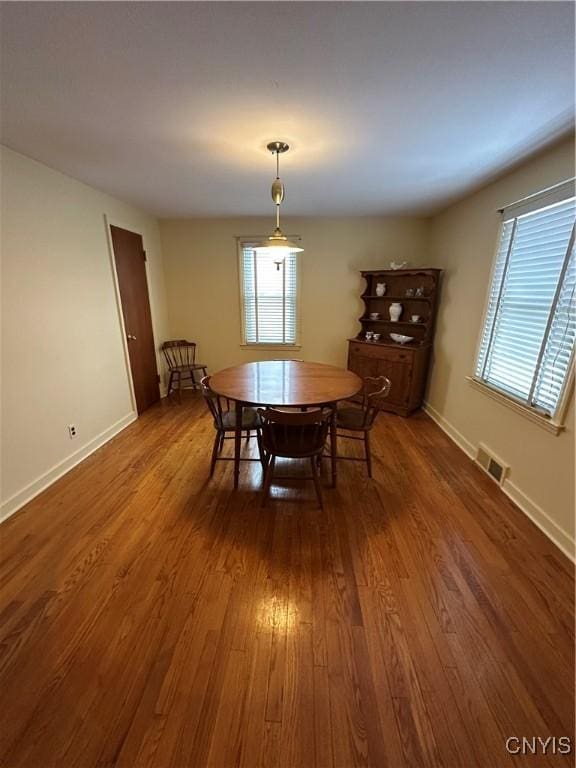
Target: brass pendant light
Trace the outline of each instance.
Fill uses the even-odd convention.
[[[284,187],[282,182],[279,177],[279,155],[285,152],[289,149],[289,145],[280,141],[275,141],[268,144],[267,148],[271,153],[276,155],[276,178],[273,183],[271,189],[271,195],[276,207],[276,227],[274,231],[270,236],[259,243],[253,248],[257,253],[264,254],[271,256],[278,270],[283,263],[286,256],[290,254],[303,251],[302,247],[287,238],[282,232],[280,226],[280,206],[284,198]]]

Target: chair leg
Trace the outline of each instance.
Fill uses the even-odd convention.
[[[263,490],[262,507],[265,506],[268,497],[272,479],[275,465],[275,455],[270,455],[266,469],[265,476],[264,488]]]
[[[169,397],[170,396],[173,384],[174,376],[174,371],[170,371],[168,386],[167,391],[167,397]]]
[[[181,405],[182,400],[181,396],[182,382],[181,372],[177,371],[178,397],[178,401]]]
[[[369,435],[369,431],[365,431],[364,441],[365,447],[365,457],[367,465],[368,474],[369,478],[372,478],[372,469],[371,456]]]
[[[336,466],[337,462],[337,439],[336,416],[336,412],[333,408],[330,420],[330,446],[331,460],[332,482],[332,487],[335,488],[337,480],[337,470]]]
[[[221,433],[219,433],[219,442],[218,453],[221,453],[223,449],[224,445],[224,440],[225,436],[223,432]]]
[[[310,460],[312,470],[312,474],[315,488],[316,494],[320,509],[323,509],[323,500],[321,488],[319,478],[317,462],[317,457],[313,456]]]
[[[221,433],[217,430],[215,437],[212,453],[210,469],[210,477],[214,476],[213,475],[221,441]]]
[[[246,430],[246,444],[248,444],[250,439],[250,430]]]
[[[266,466],[265,456],[264,452],[260,430],[256,430],[256,435],[258,450],[260,461],[265,472]]]

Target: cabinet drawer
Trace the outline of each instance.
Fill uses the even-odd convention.
[[[350,342],[350,354],[366,357],[372,357],[393,362],[412,361],[413,353],[414,350],[409,348],[395,348],[381,345],[365,343],[366,344]]]

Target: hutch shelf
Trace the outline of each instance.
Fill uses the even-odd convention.
[[[362,377],[386,375],[391,381],[391,389],[387,398],[381,401],[380,407],[384,410],[407,416],[421,406],[426,384],[431,353],[437,304],[440,270],[429,268],[361,271],[361,275],[366,280],[366,288],[361,297],[365,306],[365,311],[360,319],[361,329],[356,337],[349,339],[348,368]],[[412,341],[405,344],[396,343],[390,336],[390,332],[413,337]],[[392,321],[390,310],[392,304],[401,305],[392,309],[394,317],[400,308],[400,317]],[[379,334],[379,338],[375,341],[372,334]],[[382,283],[386,290],[382,296]]]

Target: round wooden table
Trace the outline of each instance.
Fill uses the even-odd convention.
[[[247,363],[225,369],[211,376],[210,387],[214,392],[235,402],[236,421],[234,467],[234,488],[238,488],[241,442],[242,409],[246,405],[257,406],[290,407],[333,406],[340,400],[351,398],[359,392],[362,386],[362,380],[353,372],[330,365],[311,362],[275,360]],[[336,438],[335,417],[331,421],[332,484],[336,484]]]

